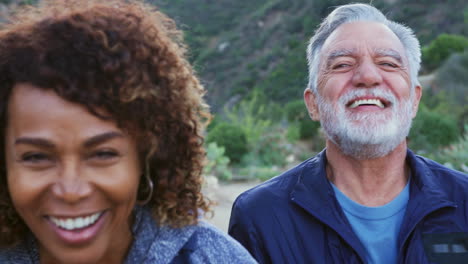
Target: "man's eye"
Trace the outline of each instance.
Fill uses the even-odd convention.
[[[347,63],[339,63],[341,64],[337,64],[332,67],[332,69],[340,69],[348,67],[352,66],[351,65]]]
[[[387,62],[383,62],[379,64],[386,67],[396,68],[399,66],[393,63]]]

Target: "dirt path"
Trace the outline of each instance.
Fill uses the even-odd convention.
[[[213,206],[214,215],[212,219],[206,219],[206,220],[222,230],[227,232],[229,221],[232,205],[238,195],[247,190],[259,184],[261,182],[245,182],[223,183],[219,183],[214,179],[207,179],[207,185],[204,189],[204,193],[213,201],[217,202],[217,206]]]

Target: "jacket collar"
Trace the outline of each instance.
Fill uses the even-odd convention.
[[[312,159],[305,162],[298,178],[297,182],[290,195],[292,201],[304,209],[316,218],[333,229],[350,245],[354,248],[363,261],[365,260],[365,250],[358,237],[354,233],[335,196],[334,191],[326,176],[326,166],[327,162],[325,149]]]
[[[418,223],[427,215],[442,208],[450,207],[455,208],[456,204],[441,186],[445,183],[439,181],[439,179],[427,165],[424,158],[415,155],[412,151],[408,149],[406,160],[411,169],[411,176],[410,195],[404,219],[401,226],[398,241],[400,241],[400,248],[403,247],[406,241]]]

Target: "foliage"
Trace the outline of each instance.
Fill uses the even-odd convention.
[[[314,138],[317,134],[318,129],[320,128],[320,124],[319,122],[308,119],[309,120],[304,120],[299,122],[299,128],[300,139],[310,139]]]
[[[458,170],[468,173],[468,124],[465,124],[465,134],[459,140],[459,141],[443,149],[435,159],[447,166],[452,168]]]
[[[155,4],[182,26],[190,48],[190,59],[201,76],[208,91],[207,99],[215,112],[222,112],[225,104],[235,95],[246,96],[255,88],[259,89],[272,101],[283,103],[300,98],[307,81],[307,66],[305,56],[305,46],[320,21],[338,5],[350,2],[342,0],[316,0],[312,1],[302,0],[289,1],[281,0],[255,0],[243,1],[221,0],[146,0]],[[424,45],[441,33],[463,34],[464,20],[464,11],[466,14],[466,0],[454,0],[448,5],[442,1],[397,1],[373,1],[373,4],[395,21],[402,22],[413,28]],[[356,2],[370,3],[364,0]]]
[[[414,119],[411,131],[409,137],[409,144],[412,149],[430,151],[439,148],[437,147],[445,146],[457,140],[459,134],[455,120],[449,117],[428,109],[422,104],[416,118]]]
[[[283,166],[287,164],[286,157],[292,153],[292,146],[286,138],[286,134],[284,130],[278,126],[277,126],[271,128],[264,133],[262,137],[257,140],[254,145],[250,145],[250,151],[248,155],[244,156],[242,161],[242,165],[247,166]]]
[[[447,59],[452,53],[462,52],[466,49],[468,49],[468,38],[460,35],[441,34],[433,41],[427,46],[423,47],[422,52],[422,57],[423,63],[427,70],[431,71],[433,70]]]
[[[433,95],[426,98],[432,98],[430,104],[428,103],[425,105],[432,105],[434,110],[442,114],[450,116],[458,121],[459,130],[463,130],[463,125],[468,122],[468,60],[468,50],[466,50],[462,53],[454,54],[440,67],[435,76],[433,88]]]
[[[297,100],[289,102],[285,106],[285,113],[288,121],[290,122],[294,122],[306,119],[310,118],[309,117],[307,111],[307,109],[303,100]]]
[[[293,142],[293,143],[299,140],[300,140],[300,128],[298,124],[296,123],[289,123],[287,130],[286,137],[287,138],[289,142]]]
[[[248,166],[250,167],[245,167],[240,169],[238,172],[241,176],[242,174],[244,178],[253,179],[258,179],[262,181],[268,180],[269,179],[280,174],[282,172],[278,167],[264,166]]]
[[[308,76],[306,56],[305,49],[306,51],[306,41],[302,40],[299,45],[295,46],[291,49],[286,53],[282,62],[277,64],[265,78],[262,82],[258,84],[258,88],[263,91],[266,91],[272,100],[282,102],[295,98],[301,98],[302,93],[307,83],[307,76]]]
[[[226,120],[231,124],[238,127],[240,129],[245,133],[248,145],[250,147],[254,146],[261,138],[266,132],[266,131],[270,129],[271,123],[269,119],[264,118],[266,110],[264,105],[259,102],[260,94],[255,92],[249,99],[243,100],[236,106],[231,109],[225,109]]]
[[[228,157],[225,156],[225,147],[219,147],[216,142],[211,142],[206,146],[207,158],[208,160],[204,168],[204,175],[211,175],[215,176],[220,179],[224,180],[228,180],[232,179],[232,173],[228,166],[230,161]]]
[[[209,131],[206,140],[208,143],[215,142],[218,144],[217,145],[224,148],[226,152],[226,156],[234,163],[239,163],[243,155],[248,151],[247,138],[245,133],[243,129],[236,125],[230,123],[224,122],[219,122],[214,128]]]
[[[290,126],[298,126],[299,134],[299,139],[309,139],[315,136],[319,127],[320,127],[320,123],[316,121],[311,120],[307,112],[307,109],[303,101],[304,100],[297,100],[286,104],[285,109],[287,119],[290,123]]]

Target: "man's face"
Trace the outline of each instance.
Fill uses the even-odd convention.
[[[421,92],[418,86],[412,93],[407,59],[403,45],[392,31],[382,24],[373,22],[354,22],[342,25],[329,36],[323,47],[318,79],[318,95],[315,99],[311,92],[306,97],[307,106],[315,113],[315,118],[320,120],[329,139],[334,143],[346,154],[361,159],[366,159],[380,157],[386,155],[404,140],[409,131],[412,119],[415,115]]]

